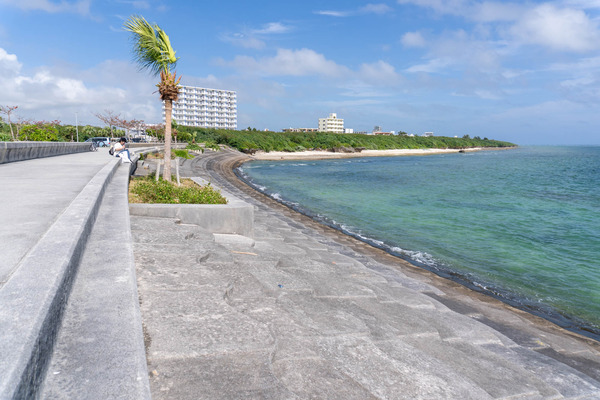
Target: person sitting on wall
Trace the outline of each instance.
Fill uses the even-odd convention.
[[[121,137],[118,143],[115,144],[114,148],[114,152],[115,156],[120,157],[122,158],[122,162],[127,163],[131,163],[131,160],[129,151],[126,147],[127,140],[125,137]]]

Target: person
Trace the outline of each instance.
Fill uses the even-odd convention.
[[[120,157],[121,157],[123,162],[127,163],[131,163],[131,161],[130,154],[128,149],[126,149],[126,144],[127,140],[125,137],[121,137],[118,143],[115,144],[114,148],[114,152],[115,156]]]

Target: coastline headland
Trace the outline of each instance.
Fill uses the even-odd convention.
[[[600,344],[434,274],[315,221],[258,192],[237,177],[233,170],[253,158],[229,149],[207,153],[183,164],[183,172],[205,179],[255,208],[254,237],[213,234],[199,227],[164,218],[131,217],[141,305],[153,398],[183,398],[190,395],[206,398],[428,398],[494,399],[541,398],[594,399],[600,394]]]

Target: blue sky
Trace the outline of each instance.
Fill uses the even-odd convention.
[[[0,105],[19,105],[15,118],[59,121],[74,125],[76,114],[80,124],[102,125],[92,114],[108,109],[128,118],[160,123],[160,102],[153,86],[158,80],[132,63],[129,35],[121,29],[125,19],[133,14],[143,15],[148,21],[157,23],[168,33],[180,59],[176,69],[185,84],[238,91],[238,128],[253,127],[278,131],[291,127],[317,127],[318,118],[333,112],[345,120],[345,126],[360,131],[371,131],[376,124],[388,130],[421,134],[428,131],[447,136],[469,134],[526,144],[600,144],[600,0],[516,1],[437,0],[351,1],[280,1],[255,0],[189,1],[121,0],[0,0]]]

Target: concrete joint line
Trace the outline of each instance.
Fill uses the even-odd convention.
[[[40,240],[23,259],[19,267],[0,290],[0,384],[0,399],[11,399],[34,398],[44,378],[57,333],[60,328],[62,315],[80,259],[97,214],[105,190],[121,161],[116,159],[111,161],[96,174],[53,224]]]

